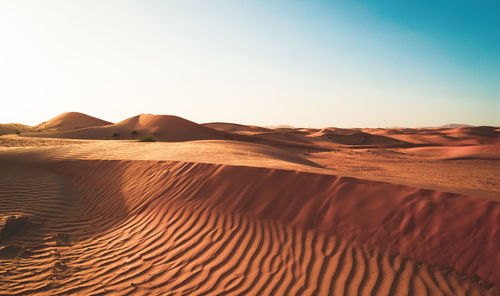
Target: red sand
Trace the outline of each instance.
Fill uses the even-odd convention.
[[[418,189],[400,185],[343,177],[260,168],[240,167],[202,164],[149,162],[131,163],[115,161],[111,162],[88,162],[83,166],[79,166],[79,174],[86,176],[92,171],[99,171],[99,180],[115,180],[132,185],[137,178],[135,174],[146,175],[152,173],[162,175],[157,182],[149,177],[149,183],[163,183],[152,186],[167,196],[174,198],[177,186],[182,186],[185,193],[181,196],[184,202],[190,201],[203,208],[217,209],[230,213],[243,213],[251,217],[281,221],[285,224],[306,229],[314,229],[329,235],[334,235],[363,244],[367,243],[382,250],[390,250],[420,261],[452,268],[462,273],[476,274],[485,279],[500,284],[500,269],[494,268],[500,264],[498,253],[500,249],[500,203],[458,195]],[[124,200],[129,209],[141,206],[150,201],[138,200]],[[70,162],[64,165],[66,175],[70,175],[76,164]],[[109,197],[114,192],[102,193]],[[182,185],[185,180],[190,180],[188,184]],[[109,186],[110,191],[118,190]],[[252,187],[247,183],[252,179]],[[134,206],[129,203],[140,203]]]
[[[78,129],[97,126],[109,125],[113,123],[106,121],[81,113],[77,112],[68,112],[59,115],[47,121],[42,123],[35,127],[36,128],[49,130],[54,131],[61,131]]]
[[[443,178],[434,178],[433,186],[466,191],[477,187],[494,194],[500,193],[500,175],[482,170],[488,167],[497,170],[496,128],[433,130],[456,145],[407,148],[408,143],[392,142],[397,148],[387,148],[387,143],[377,141],[401,134],[428,137],[429,130],[397,130],[297,129],[272,130],[236,125],[238,134],[229,133],[230,124],[210,124],[220,131],[173,116],[140,115],[115,124],[54,133],[42,132],[45,138],[10,136],[0,137],[0,218],[0,294],[5,295],[132,295],[499,295],[500,265],[500,203],[494,200],[413,187],[394,183],[423,182],[422,172],[443,174]],[[133,129],[142,134],[152,134],[164,141],[185,141],[181,143],[143,143],[128,141],[89,141],[54,139],[48,137],[99,138],[100,133],[130,133]],[[346,166],[354,176],[391,179],[391,183],[335,175]],[[345,135],[378,140],[339,144]],[[469,175],[467,182],[459,182],[449,169],[456,173],[463,169]],[[378,134],[373,139],[364,137],[372,132]],[[323,139],[324,134],[338,139]]]

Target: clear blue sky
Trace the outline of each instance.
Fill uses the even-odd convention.
[[[222,121],[262,125],[286,124],[307,127],[337,126],[342,127],[432,126],[450,123],[465,123],[477,125],[500,125],[500,1],[494,1],[224,1],[74,1],[68,0],[52,1],[0,0],[0,93],[1,103],[0,122],[39,123],[65,111],[79,111],[111,121],[118,121],[140,113],[173,114],[198,122]]]

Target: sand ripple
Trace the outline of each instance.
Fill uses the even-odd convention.
[[[364,183],[356,179],[280,170],[178,162],[136,161],[79,161],[63,161],[46,167],[2,167],[0,178],[0,215],[5,218],[17,215],[41,221],[38,227],[23,225],[0,244],[11,249],[8,257],[0,258],[0,291],[2,295],[108,295],[113,294],[126,295],[495,295],[496,289],[470,274],[478,271],[486,280],[497,281],[492,253],[498,245],[498,238],[490,238],[489,245],[481,243],[482,249],[474,249],[475,258],[461,251],[459,241],[454,241],[455,247],[429,242],[420,245],[418,240],[439,240],[441,236],[435,232],[426,236],[423,232],[433,230],[416,220],[422,214],[436,225],[436,215],[442,215],[439,205],[456,196],[398,186],[392,192],[386,183],[370,188],[394,195],[373,204],[359,204],[352,197],[363,193]],[[498,205],[492,202],[459,197],[483,217],[479,223],[498,218]],[[447,268],[429,264],[436,258],[456,260],[450,249],[464,257],[462,271],[470,275],[461,275],[452,269],[460,270],[461,264]],[[455,230],[474,239],[496,234],[496,230],[477,223],[474,234],[463,228]],[[375,223],[382,223],[389,233],[372,232],[371,228],[384,228]],[[451,226],[446,221],[437,228],[442,231]],[[425,204],[417,203],[412,197],[424,198]],[[459,226],[466,226],[470,221],[466,219]],[[481,255],[491,261],[489,270],[488,265]],[[353,213],[359,213],[360,217],[348,217]]]

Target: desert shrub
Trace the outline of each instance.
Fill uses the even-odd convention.
[[[22,133],[18,130],[16,130],[16,134],[19,135]]]
[[[120,134],[116,132],[112,134],[112,137],[119,137],[120,135]]]
[[[139,133],[135,130],[134,129],[131,133],[132,136],[136,135]]]
[[[150,136],[146,136],[139,139],[140,142],[154,142],[157,141],[153,138],[155,137]]]

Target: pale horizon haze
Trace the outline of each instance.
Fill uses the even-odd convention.
[[[142,113],[171,114],[197,122],[228,122],[259,125],[290,125],[298,127],[405,127],[438,126],[450,123],[500,126],[500,17],[500,3],[493,1],[182,1],[12,1],[0,0],[0,92],[1,104],[0,123],[38,124],[64,112],[76,111],[114,122]]]

